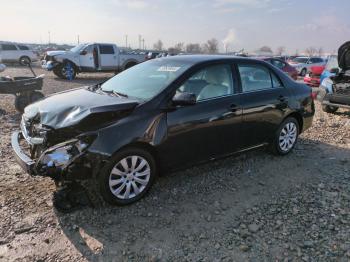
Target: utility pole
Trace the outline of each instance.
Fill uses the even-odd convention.
[[[51,38],[50,31],[48,31],[48,43],[50,46],[51,42]]]
[[[128,35],[125,35],[125,46],[127,49],[128,45]]]
[[[141,49],[141,43],[142,39],[141,41],[142,37],[143,36],[139,35],[139,49]]]
[[[80,37],[81,36],[77,35],[78,46],[80,43]]]
[[[145,39],[142,40],[143,44],[143,50],[145,50]]]

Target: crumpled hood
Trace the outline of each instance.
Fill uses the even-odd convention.
[[[52,56],[60,55],[65,54],[71,51],[47,51],[47,55]]]
[[[57,129],[74,126],[78,124],[84,119],[97,113],[99,117],[103,116],[99,114],[130,110],[132,110],[138,105],[139,101],[131,99],[113,96],[103,93],[98,93],[91,91],[86,88],[79,88],[50,96],[43,100],[37,102],[26,107],[24,115],[25,117],[30,118],[34,115],[40,114],[41,124]]]
[[[349,41],[345,43],[338,49],[338,60],[339,66],[342,70],[346,70],[350,69],[350,41]]]

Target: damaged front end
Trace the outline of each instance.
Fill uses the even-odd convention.
[[[70,139],[56,143],[58,141],[66,139],[66,137],[57,135],[57,132],[47,127],[43,127],[35,118],[28,120],[23,115],[21,123],[21,131],[13,133],[11,142],[14,150],[17,161],[21,166],[25,170],[32,176],[44,176],[49,177],[58,182],[65,181],[83,179],[90,177],[91,173],[91,163],[87,158],[86,153],[88,148],[97,136],[94,134],[82,134]],[[48,139],[54,137],[56,139]]]

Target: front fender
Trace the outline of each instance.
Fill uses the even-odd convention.
[[[96,139],[92,145],[87,149],[92,153],[102,155],[106,158],[108,158],[112,156],[122,148],[135,143],[142,143],[147,144],[155,148],[166,138],[167,132],[167,128],[166,113],[160,113],[158,112],[153,115],[148,115],[147,117],[140,115],[134,117],[132,116],[125,118],[110,126],[100,130]]]

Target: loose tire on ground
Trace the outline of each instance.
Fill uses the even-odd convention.
[[[137,201],[147,194],[151,187],[157,175],[157,169],[154,157],[147,151],[143,149],[132,147],[119,151],[101,171],[98,178],[99,185],[101,194],[105,200],[107,202],[114,205],[127,205]],[[124,198],[117,195],[126,195],[128,185],[129,183],[129,198]],[[134,186],[137,186],[140,192],[137,193]],[[149,176],[143,175],[141,174],[148,174],[147,169],[149,168]],[[139,157],[134,163],[133,157]],[[147,164],[143,166],[143,160],[147,162]],[[124,169],[125,164],[127,168]],[[140,170],[136,169],[140,168]]]
[[[327,113],[335,113],[339,108],[334,106],[324,105],[322,105],[322,110]]]
[[[275,135],[271,144],[271,150],[273,154],[278,155],[284,156],[291,152],[298,140],[298,138],[300,131],[300,127],[298,121],[293,117],[288,117],[282,122]],[[284,145],[288,145],[287,144],[289,145],[284,147]]]

